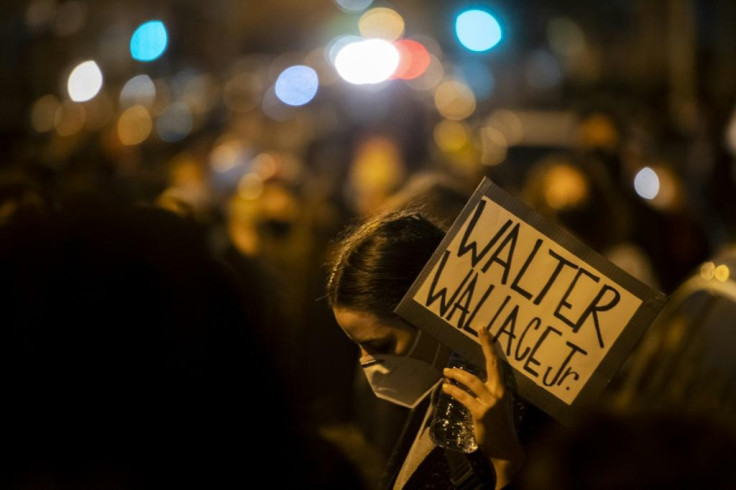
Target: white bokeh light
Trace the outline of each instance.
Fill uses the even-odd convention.
[[[380,39],[369,39],[352,43],[345,46],[340,50],[335,58],[335,67],[339,75],[346,81],[353,84],[376,84],[387,80],[397,69],[400,57],[398,50],[388,41]]]
[[[308,103],[314,98],[318,90],[319,84],[319,78],[315,70],[310,67],[302,65],[295,65],[286,69],[280,74],[275,83],[274,90],[277,97],[283,102],[288,105],[295,106],[300,106]]]
[[[350,12],[359,12],[364,10],[368,8],[372,4],[373,0],[335,0],[336,4],[345,11]]]
[[[362,41],[363,37],[356,35],[342,35],[344,36],[339,36],[332,39],[325,48],[325,58],[333,65],[334,65],[338,53],[346,46],[353,43]]]
[[[659,194],[660,183],[656,172],[651,167],[644,167],[637,173],[634,179],[634,187],[637,194],[642,198],[650,200],[655,198]]]
[[[74,68],[69,76],[67,84],[67,90],[72,101],[79,102],[87,101],[95,97],[102,87],[103,81],[103,77],[99,67],[95,61],[91,60],[79,64]]]

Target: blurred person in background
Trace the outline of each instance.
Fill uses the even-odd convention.
[[[410,209],[419,212],[437,226],[446,232],[450,227],[470,197],[474,189],[464,181],[448,173],[439,171],[424,171],[412,174],[400,188],[389,197],[381,208],[383,212]]]
[[[13,489],[50,488],[70,489],[97,488],[219,488],[258,485],[292,488],[362,488],[360,476],[340,452],[315,432],[305,430],[301,413],[260,336],[263,327],[253,323],[262,317],[254,290],[265,287],[254,270],[249,282],[240,282],[232,269],[211,256],[199,226],[163,210],[147,207],[100,207],[57,211],[13,221],[0,228],[0,264],[4,280],[0,356],[4,406],[2,429],[5,456],[0,463],[0,486]]]
[[[299,394],[303,409],[319,425],[332,424],[345,421],[349,416],[350,407],[344,393],[349,390],[352,383],[348,366],[352,366],[354,354],[349,343],[332,328],[332,320],[317,301],[324,291],[322,270],[325,242],[334,232],[335,224],[319,214],[326,211],[316,197],[304,191],[304,182],[291,182],[283,178],[266,179],[251,196],[243,192],[232,195],[228,201],[225,219],[227,234],[227,245],[222,253],[223,258],[238,269],[241,263],[257,263],[271,284],[268,298],[263,298],[263,304],[271,305],[272,316],[279,319],[276,324],[266,325],[264,334],[286,377],[290,391]],[[335,376],[335,372],[344,373],[341,379]],[[331,356],[320,355],[326,351],[331,352]]]
[[[38,214],[46,211],[49,205],[49,200],[41,187],[30,178],[22,172],[18,170],[6,170],[0,172],[0,225],[2,225],[31,214]]]
[[[708,233],[715,234],[712,216],[699,212],[700,189],[694,191],[682,169],[686,164],[687,147],[683,139],[667,132],[667,122],[654,114],[623,117],[612,110],[596,108],[582,112],[574,139],[575,144],[570,153],[589,180],[594,191],[602,194],[602,205],[612,209],[599,209],[606,219],[619,224],[613,229],[619,233],[603,245],[617,247],[609,257],[614,263],[633,266],[632,257],[638,255],[648,263],[660,289],[669,293],[703,260],[712,252],[714,243]],[[647,272],[637,267],[630,272],[641,280]],[[584,233],[584,238],[596,239],[576,226],[573,231]]]
[[[605,394],[604,403],[617,408],[672,409],[703,413],[709,417],[736,421],[736,358],[733,354],[736,349],[736,334],[733,327],[736,316],[736,275],[736,245],[732,244],[712,256],[686,278],[671,295],[666,305],[622,367]]]
[[[386,205],[387,200],[403,185],[409,173],[406,162],[395,138],[378,135],[372,135],[360,141],[354,151],[344,187],[346,200],[355,216],[365,217],[373,215]]]
[[[608,490],[693,489],[727,490],[736,488],[736,471],[733,462],[736,451],[736,429],[731,421],[716,419],[702,413],[696,414],[680,409],[656,410],[650,409],[621,410],[599,407],[590,411],[568,430],[551,430],[529,447],[528,463],[516,482],[519,490]]]
[[[525,178],[520,197],[531,207],[543,215],[566,228],[584,242],[627,272],[651,287],[659,287],[659,281],[647,253],[632,240],[632,220],[629,207],[614,182],[610,180],[605,169],[596,161],[576,159],[572,154],[556,152],[535,163]]]

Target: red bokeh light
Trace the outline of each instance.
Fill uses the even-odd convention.
[[[399,65],[391,78],[407,80],[417,78],[425,72],[430,63],[430,55],[426,48],[420,43],[416,41],[408,39],[403,39],[393,43],[400,55]]]

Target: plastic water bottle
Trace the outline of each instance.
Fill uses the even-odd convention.
[[[430,438],[437,446],[465,453],[474,452],[478,447],[474,434],[474,424],[470,413],[467,408],[444,391],[440,391],[435,407],[433,418],[430,427]],[[472,373],[483,379],[485,372],[453,351],[447,365],[448,368],[460,368]],[[463,388],[463,386],[451,379],[450,383]]]

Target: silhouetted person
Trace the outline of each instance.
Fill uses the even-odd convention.
[[[667,410],[629,410],[617,412],[599,409],[590,412],[569,430],[552,430],[530,448],[528,462],[518,482],[518,490],[648,490],[697,489],[724,490],[736,488],[736,470],[733,463],[736,456],[736,435],[733,424],[702,414],[671,408]]]
[[[4,286],[0,332],[0,379],[4,411],[0,429],[5,456],[0,462],[0,485],[4,488],[126,488],[246,488],[254,485],[283,488],[342,488],[358,484],[351,466],[329,445],[299,429],[298,407],[293,406],[254,323],[261,305],[249,300],[248,288],[260,288],[262,284],[239,282],[232,269],[211,258],[198,227],[165,211],[149,208],[127,209],[90,209],[74,213],[56,213],[14,222],[0,229],[0,264]]]

